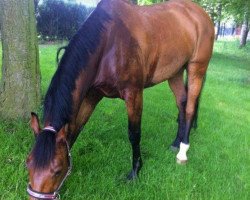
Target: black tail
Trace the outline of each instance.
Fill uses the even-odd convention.
[[[59,60],[60,62],[59,57],[61,50],[64,50],[62,49],[66,50],[67,46],[63,46],[59,48],[58,47],[56,59],[57,64],[59,64]]]

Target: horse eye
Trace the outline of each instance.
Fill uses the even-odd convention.
[[[57,177],[60,176],[62,171],[61,170],[57,170],[59,171],[56,171],[54,175]]]

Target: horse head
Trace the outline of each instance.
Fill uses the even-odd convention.
[[[27,191],[30,196],[30,199],[59,199],[59,191],[63,183],[69,174],[71,170],[71,161],[70,150],[69,145],[66,139],[66,133],[65,128],[60,129],[62,130],[57,131],[52,127],[48,126],[43,129],[41,129],[39,124],[39,120],[36,114],[32,113],[31,118],[31,127],[34,133],[36,140],[35,144],[27,159],[26,163],[29,175],[29,182],[28,186]]]

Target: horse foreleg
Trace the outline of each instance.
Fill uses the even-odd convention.
[[[132,146],[132,154],[133,158],[132,163],[132,169],[128,176],[127,177],[128,180],[132,180],[136,178],[137,177],[142,166],[142,162],[140,149],[141,129],[141,119],[143,103],[143,92],[140,90],[129,90],[126,94],[125,96],[126,106],[128,114],[128,133],[130,142]]]
[[[72,133],[74,133],[74,135],[71,135],[71,144],[75,143],[74,142],[77,138],[80,132],[84,126],[88,121],[96,106],[100,101],[100,100],[104,97],[95,91],[89,91],[83,101],[80,106],[80,108],[76,116],[75,115],[75,119],[69,126],[71,134]]]

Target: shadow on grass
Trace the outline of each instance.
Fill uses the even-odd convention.
[[[215,66],[217,62],[221,62],[221,61],[226,63],[230,63],[229,67],[230,65],[231,67],[233,63],[237,68],[245,70],[250,71],[250,66],[247,65],[248,62],[249,64],[250,60],[249,62],[250,59],[246,57],[244,59],[242,56],[229,54],[214,52],[212,58],[212,63],[213,61]],[[246,64],[246,65],[239,65],[239,62],[245,62]],[[226,68],[229,65],[225,65]]]

